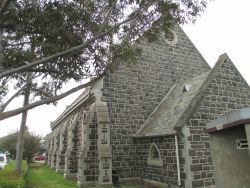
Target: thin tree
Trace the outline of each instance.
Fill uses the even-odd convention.
[[[22,172],[22,162],[23,158],[24,144],[25,144],[24,142],[26,127],[27,118],[28,114],[28,110],[27,110],[22,113],[22,117],[21,122],[20,129],[18,133],[18,137],[16,147],[16,169],[15,169],[20,175]],[[27,80],[27,85],[25,89],[24,90],[24,99],[23,106],[27,106],[29,104],[30,96],[30,91],[32,83],[32,78],[31,74],[29,74]]]

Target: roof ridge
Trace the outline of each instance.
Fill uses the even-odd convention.
[[[208,87],[210,84],[212,80],[216,75],[219,69],[222,65],[224,63],[229,59],[230,60],[226,53],[225,53],[221,55],[220,55],[216,63],[212,69],[212,70],[209,71],[207,77],[204,79],[203,84],[201,84],[198,92],[197,93],[190,102],[188,106],[184,111],[184,112],[180,118],[179,118],[177,123],[175,124],[179,126],[176,126],[173,128],[176,130],[180,130],[184,125],[184,124],[193,112],[197,106],[197,105],[200,101],[205,91]]]

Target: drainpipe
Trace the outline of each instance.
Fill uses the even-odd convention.
[[[181,185],[180,172],[180,170],[179,158],[178,145],[178,140],[177,135],[175,135],[175,139],[176,153],[177,168],[178,182],[178,187],[182,186]]]
[[[110,92],[111,93],[110,91],[111,87],[111,72],[109,72],[109,87],[108,91],[109,89],[108,96],[108,101],[109,107],[108,105],[109,111],[109,116],[110,124],[109,128],[110,138],[110,147],[111,145],[111,125],[112,127],[111,122],[111,99],[110,94],[111,96]]]

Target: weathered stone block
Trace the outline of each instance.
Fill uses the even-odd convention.
[[[200,164],[193,164],[195,165],[191,165],[191,171],[202,171],[202,165]]]

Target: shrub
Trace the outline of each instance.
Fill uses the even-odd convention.
[[[4,169],[0,170],[0,188],[21,188],[25,187],[25,181],[24,176],[26,173],[28,168],[27,163],[28,162],[24,161],[22,163],[22,173],[21,175],[16,172],[15,171],[15,161],[11,161],[10,163],[6,165]]]
[[[32,133],[28,132],[27,127],[26,128],[26,132],[24,138],[24,143],[23,159],[25,159],[29,162],[27,163],[31,162],[34,155],[34,154],[39,152],[40,148],[40,140],[41,140],[40,136],[36,135]],[[14,132],[2,138],[0,138],[0,144],[3,150],[10,152],[11,156],[15,158],[16,154],[16,147],[18,135],[18,132]],[[1,3],[2,0],[0,0]]]

